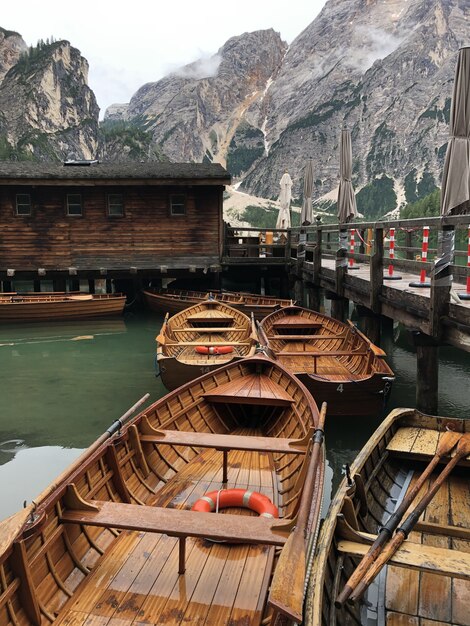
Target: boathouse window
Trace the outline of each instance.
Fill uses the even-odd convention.
[[[120,217],[124,215],[124,211],[123,194],[108,194],[107,198],[108,212],[109,217]]]
[[[31,215],[31,198],[30,194],[16,194],[16,214],[19,216],[26,216]]]
[[[67,194],[67,215],[72,216],[82,216],[82,201],[81,194]]]
[[[186,196],[181,194],[177,195],[170,195],[170,214],[175,216],[180,215],[185,215],[186,211]]]

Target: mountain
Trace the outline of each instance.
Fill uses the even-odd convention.
[[[155,160],[219,162],[227,166],[242,191],[267,198],[278,198],[280,176],[287,167],[294,181],[293,195],[302,196],[303,169],[308,156],[313,158],[316,175],[313,197],[336,199],[339,174],[339,139],[342,126],[351,129],[353,149],[353,177],[359,210],[371,219],[403,203],[417,200],[439,186],[448,137],[452,86],[458,47],[469,43],[470,0],[328,0],[318,17],[288,46],[273,29],[246,33],[228,40],[214,56],[196,61],[155,82],[141,86],[128,103],[109,106],[103,124],[98,122],[99,108],[87,82],[88,62],[66,41],[41,43],[28,49],[19,34],[0,29],[0,158],[54,160],[70,157],[141,161]]]
[[[232,174],[241,181],[241,188],[253,194],[273,198],[278,196],[281,174],[287,168],[294,179],[294,195],[301,196],[302,172],[307,157],[313,157],[316,172],[315,197],[335,196],[339,173],[339,140],[341,127],[346,126],[352,131],[354,165],[353,173],[359,204],[371,217],[404,201],[413,201],[439,185],[449,130],[450,101],[457,49],[468,42],[470,3],[464,0],[329,0],[317,18],[287,47],[272,30],[246,34],[230,40],[208,64],[214,68],[212,77],[201,76],[197,63],[138,90],[129,103],[109,108],[107,118],[130,120],[144,117],[152,133],[152,138],[172,160],[214,160],[226,163]]]
[[[94,158],[99,148],[98,118],[99,110],[95,97],[88,85],[88,64],[77,49],[72,47],[68,41],[42,42],[28,49],[19,34],[0,30],[0,138],[0,158],[15,159],[55,160],[67,158]]]
[[[251,162],[264,153],[263,119],[265,115],[264,106],[265,91],[280,69],[287,46],[272,29],[250,33],[229,39],[216,55],[185,66],[157,82],[146,84],[137,91],[128,105],[114,105],[106,111],[105,121],[146,120],[153,140],[172,161],[216,161],[231,167],[232,172],[243,171],[242,163]]]

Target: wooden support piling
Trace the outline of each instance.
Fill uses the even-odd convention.
[[[371,310],[364,306],[358,305],[357,310],[361,323],[362,321],[361,327],[363,328],[366,335],[375,345],[380,345],[381,333],[381,316],[376,314]]]
[[[439,365],[438,354],[438,343],[431,337],[420,332],[413,332],[412,335],[414,344],[416,348],[416,362],[417,366],[416,385],[416,407],[418,410],[428,414],[435,415],[438,413],[438,369]]]

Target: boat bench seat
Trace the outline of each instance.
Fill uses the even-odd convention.
[[[277,356],[296,356],[300,355],[304,356],[306,355],[314,357],[319,357],[354,356],[367,356],[369,351],[356,351],[356,352],[349,350],[320,350],[316,351],[304,350],[296,350],[292,351],[288,350],[281,350],[277,352]]]
[[[255,436],[228,435],[224,434],[204,433],[189,431],[159,430],[152,434],[140,435],[140,442],[146,443],[191,446],[205,448],[211,448],[223,451],[237,450],[297,454],[305,454],[311,437],[311,432],[301,440],[297,439]]]
[[[278,334],[276,335],[270,335],[266,338],[270,339],[290,341],[295,341],[304,340],[308,343],[313,340],[320,340],[343,339],[345,335],[288,335]]]
[[[275,520],[264,517],[251,517],[248,525],[245,516],[230,514],[217,515],[213,513],[198,512],[189,510],[122,503],[107,501],[86,501],[82,499],[73,483],[68,485],[65,499],[68,508],[60,515],[60,522],[66,524],[75,524],[144,532],[160,533],[179,538],[179,573],[183,574],[185,570],[185,548],[187,536],[222,541],[279,546],[284,546],[290,531],[291,520]]]
[[[292,321],[283,321],[273,322],[272,327],[276,329],[291,329],[295,328],[318,329],[323,327],[323,323],[312,322],[304,318],[300,318],[292,316]]]
[[[209,347],[214,346],[229,346],[248,345],[252,345],[252,341],[245,342],[239,341],[206,341],[202,339],[200,341],[172,342],[166,342],[165,346],[205,346]]]
[[[448,576],[466,580],[470,580],[470,553],[451,549],[416,543],[406,539],[393,557],[389,560],[389,564]],[[366,554],[370,546],[369,544],[346,540],[340,540],[338,543],[338,549],[340,553],[361,558]]]
[[[244,327],[234,327],[226,326],[220,327],[205,327],[201,328],[195,327],[185,327],[173,329],[172,328],[172,332],[176,333],[187,332],[210,333],[217,333],[229,331],[247,331],[247,327],[243,328]]]

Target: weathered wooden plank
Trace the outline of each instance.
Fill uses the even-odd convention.
[[[451,576],[466,580],[470,580],[470,554],[459,551],[446,549],[430,546],[425,546],[408,541],[405,541],[388,563],[402,567],[410,568],[434,573],[438,572],[441,576]],[[338,544],[338,550],[343,553],[361,557],[367,552],[369,546],[365,544],[341,540]]]
[[[160,533],[178,537],[190,536],[218,540],[234,540],[282,546],[286,540],[286,533],[282,531],[276,531],[276,523],[269,519],[260,517],[252,519],[249,526],[242,522],[238,516],[227,515],[215,516],[210,513],[202,513],[190,511],[110,502],[91,501],[92,506],[98,507],[96,511],[75,510],[66,510],[61,517],[61,523],[72,523]]]

